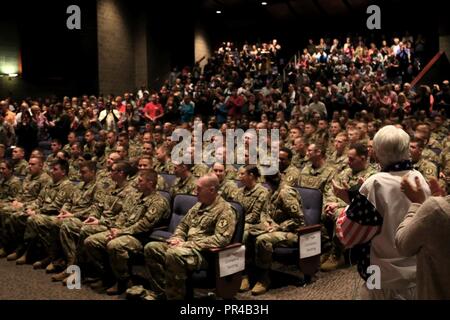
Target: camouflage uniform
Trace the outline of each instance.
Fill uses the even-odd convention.
[[[118,236],[114,239],[108,242],[109,231],[102,232],[88,237],[84,243],[89,259],[100,272],[104,274],[104,261],[103,261],[105,250],[108,254],[111,267],[116,279],[121,280],[125,280],[130,277],[128,263],[130,255],[135,255],[143,251],[143,243],[146,244],[148,234],[163,221],[168,219],[170,212],[170,207],[168,201],[157,192],[153,193],[144,197],[141,193],[132,201],[125,201],[124,209],[119,215],[113,226],[119,229]]]
[[[32,216],[21,215],[17,217],[15,225],[19,235],[24,228],[24,239],[25,247],[37,238],[41,241],[44,246],[48,251],[50,256],[55,258],[58,250],[58,242],[53,240],[58,238],[59,234],[59,226],[62,221],[56,218],[60,210],[66,202],[70,201],[70,198],[75,191],[75,187],[66,177],[55,183],[49,183],[43,188],[38,197],[28,208],[33,210],[37,213]]]
[[[13,172],[15,176],[25,176],[28,172],[28,162],[25,160],[23,159],[18,162],[14,164]]]
[[[104,190],[112,190],[115,188],[115,184],[113,180],[111,178],[111,172],[109,171],[105,168],[105,169],[98,170],[96,175],[96,179],[98,186]]]
[[[441,167],[441,172],[443,172],[446,177],[445,181],[442,183],[445,190],[446,189],[447,189],[447,193],[450,194],[450,147],[446,147],[441,154],[441,163],[440,161]]]
[[[289,167],[284,170],[285,171],[280,172],[282,181],[285,184],[292,187],[292,186],[296,185],[300,176],[300,171],[298,168],[291,164]]]
[[[99,197],[98,193],[95,195],[94,204],[89,211],[89,217],[93,217],[99,220],[99,224],[95,225],[85,225],[80,219],[69,219],[61,225],[60,238],[66,255],[71,258],[75,255],[78,260],[84,261],[84,248],[83,243],[85,239],[91,235],[108,230],[114,222],[117,216],[122,209],[125,201],[128,196],[131,200],[135,195],[136,191],[129,183],[125,183],[124,185],[106,193],[102,192]],[[97,189],[101,188],[97,181]]]
[[[348,158],[347,153],[345,150],[341,156],[339,156],[337,155],[337,151],[334,151],[327,160],[327,164],[331,165],[331,166],[335,167],[336,171],[339,172],[345,169],[348,165]]]
[[[303,157],[299,154],[294,154],[293,159],[292,157],[291,164],[293,165],[299,169],[301,170],[307,165],[308,161],[304,155]]]
[[[128,155],[129,153],[129,158],[134,159],[138,158],[140,157],[142,153],[141,148],[140,148],[136,145],[130,144],[129,146]]]
[[[157,173],[161,173],[174,174],[174,165],[170,160],[166,161],[168,162],[162,163],[158,161],[154,162],[154,169]]]
[[[68,144],[64,145],[62,149],[62,151],[64,151],[68,153],[70,156],[71,152],[71,146],[68,142]]]
[[[418,161],[419,162],[413,163],[414,170],[415,169],[421,173],[427,181],[430,181],[431,177],[432,178],[438,179],[438,175],[437,166],[433,163],[429,161],[422,158]]]
[[[434,163],[439,163],[439,158],[435,152],[428,148],[428,147],[429,146],[425,147],[422,153],[422,158],[426,160],[430,161]]]
[[[332,251],[335,255],[340,256],[343,249],[335,235],[335,223],[337,218],[340,213],[347,205],[344,201],[334,195],[333,189],[330,187],[324,195],[324,204],[323,208],[324,210],[327,203],[337,203],[338,205],[334,212],[334,216],[330,217],[324,211],[321,218],[322,226],[321,236],[322,248],[323,253]],[[371,176],[377,172],[372,166],[368,165],[367,168],[358,172],[354,172],[351,168],[348,168],[336,175],[335,180],[338,185],[343,186],[346,182],[352,191],[358,191],[360,186],[359,181],[361,179],[366,180]]]
[[[225,179],[230,180],[234,180],[238,177],[237,176],[238,171],[234,165],[230,164],[225,164]]]
[[[0,206],[0,242],[6,245],[10,245],[15,248],[17,240],[17,235],[14,231],[14,223],[15,219],[14,215],[18,214],[24,210],[11,207],[11,202],[7,202]],[[51,178],[43,171],[34,177],[29,174],[27,175],[22,183],[22,192],[16,194],[16,200],[22,203],[25,207],[38,198],[41,189],[47,184],[51,182]]]
[[[44,163],[44,170],[49,173],[51,169],[52,164],[57,160],[57,159],[56,155],[52,154],[50,154],[46,159]]]
[[[177,178],[174,183],[174,185],[170,188],[170,192],[173,197],[178,194],[186,194],[195,195],[196,191],[196,178],[191,174],[190,176],[183,180],[180,179],[182,178]]]
[[[202,164],[195,164],[191,169],[191,173],[192,173],[194,177],[199,178],[207,174],[210,170],[210,169],[206,164],[200,163]]]
[[[59,240],[67,261],[74,262],[76,257],[76,250],[79,237],[79,233],[72,231],[76,230],[80,230],[82,226],[82,222],[88,217],[96,202],[101,201],[104,195],[102,190],[99,190],[95,180],[94,180],[87,184],[83,183],[79,186],[79,190],[73,194],[70,200],[62,207],[75,216],[62,220],[59,232]]]
[[[184,299],[186,294],[185,282],[187,278],[187,271],[197,270],[207,266],[207,262],[201,252],[210,248],[224,247],[229,244],[233,236],[236,224],[236,215],[234,211],[231,207],[222,197],[218,196],[212,204],[203,208],[199,202],[186,214],[177,227],[172,237],[181,240],[181,244],[175,247],[170,247],[166,242],[151,242],[146,245],[144,250],[146,265],[151,275],[149,279],[152,289],[159,297],[165,294],[168,299]]]
[[[162,176],[158,174],[157,179],[157,190],[160,191],[165,191],[169,190],[169,188],[166,182]],[[136,176],[130,178],[131,183],[134,188],[137,188],[139,174],[134,175]]]
[[[83,153],[87,153],[93,155],[95,154],[94,149],[95,143],[90,144],[92,145],[86,144],[84,145],[83,149]]]
[[[333,179],[336,169],[326,164],[318,169],[313,169],[311,162],[302,170],[298,185],[302,187],[320,190],[324,195],[331,187],[331,180]]]
[[[72,181],[79,181],[81,180],[79,164],[79,160],[78,159],[72,160],[74,159],[70,159],[69,162],[69,180]]]
[[[115,151],[116,147],[116,145],[115,145],[111,147],[110,145],[106,145],[105,150],[105,158],[108,158],[111,153]]]
[[[298,242],[298,236],[297,232],[298,228],[304,225],[304,220],[301,199],[296,190],[286,185],[281,184],[279,188],[271,196],[267,212],[262,218],[261,229],[263,233],[257,236],[255,242],[255,265],[261,269],[267,271],[271,267],[273,250],[276,247],[295,247]],[[267,228],[269,225],[274,228],[274,231],[268,233]]]
[[[218,192],[224,199],[228,201],[232,201],[237,197],[238,189],[238,188],[235,182],[225,179],[219,186],[219,190]]]
[[[13,175],[9,178],[10,179],[0,181],[0,205],[13,201],[21,192],[22,187],[22,183],[19,178]]]

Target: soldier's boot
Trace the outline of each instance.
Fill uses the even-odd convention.
[[[267,292],[270,286],[270,280],[268,276],[267,275],[263,277],[262,280],[258,281],[253,288],[251,292],[253,296],[254,295],[255,296],[263,294]]]
[[[8,254],[7,253],[4,249],[5,248],[0,248],[0,258],[4,258],[7,257]]]
[[[320,257],[320,263],[321,265],[325,263],[329,258],[330,254],[330,252],[325,252],[327,253],[323,253]]]
[[[250,290],[250,285],[248,276],[244,275],[242,279],[242,280],[241,284],[240,289],[239,291],[241,292],[245,292]]]
[[[342,254],[338,256],[335,254],[331,254],[327,261],[322,264],[320,269],[324,272],[333,271],[344,266],[345,266],[345,258]]]
[[[16,252],[14,252],[10,254],[6,257],[7,261],[16,261],[19,257],[18,253]]]
[[[27,250],[24,254],[19,257],[16,261],[16,265],[22,265],[26,264],[27,260],[27,255],[28,251]]]
[[[93,289],[100,289],[104,287],[104,283],[102,279],[99,279],[95,281],[91,283],[90,282],[90,287]]]
[[[49,257],[48,257],[34,263],[33,264],[33,269],[43,269],[45,268],[50,264],[52,259]]]
[[[46,271],[46,273],[55,273],[60,271],[65,268],[66,263],[65,262],[63,259],[58,259],[53,261],[47,266]]]
[[[62,281],[68,277],[70,275],[64,271],[59,273],[58,273],[52,276],[51,278],[53,282],[57,282]]]
[[[132,287],[132,282],[129,280],[120,280],[117,282],[111,287],[106,290],[107,295],[119,295],[125,292],[127,289]]]
[[[158,294],[152,291],[148,290],[146,290],[146,293],[142,299],[144,300],[148,300],[152,301],[157,300],[165,300],[166,298],[164,294]]]

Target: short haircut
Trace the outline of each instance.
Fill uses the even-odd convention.
[[[142,170],[139,175],[144,179],[147,181],[151,181],[155,187],[156,188],[157,183],[158,175],[156,171],[152,169],[145,169],[147,170]]]
[[[60,145],[62,145],[62,144],[61,140],[57,138],[53,138],[51,141],[52,143],[56,143]]]
[[[12,160],[10,159],[4,159],[0,161],[0,164],[3,163],[5,164],[7,168],[11,171],[14,169],[14,164]]]
[[[293,154],[291,150],[291,149],[284,147],[283,147],[278,151],[287,153],[289,161],[290,160],[291,160],[293,156]]]
[[[127,177],[131,174],[132,170],[132,168],[129,162],[125,161],[119,161],[113,164],[116,166],[117,170],[123,172]]]
[[[69,164],[67,160],[60,159],[56,159],[52,164],[52,167],[57,166],[57,165],[64,171],[66,176],[68,175],[69,171]]]
[[[247,174],[251,174],[252,175],[257,179],[261,177],[261,175],[260,171],[256,165],[248,165],[244,167]]]
[[[95,161],[89,160],[84,162],[80,165],[80,169],[85,168],[92,172],[96,172],[97,170],[97,166]]]
[[[415,143],[417,144],[419,148],[423,149],[425,146],[425,141],[422,139],[417,137],[413,137],[412,139],[411,137],[410,143]]]
[[[368,156],[368,149],[366,145],[358,142],[359,143],[355,143],[350,146],[349,149],[350,150],[354,149],[359,157],[363,157],[363,155],[366,159]]]

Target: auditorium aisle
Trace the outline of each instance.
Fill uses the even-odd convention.
[[[70,290],[58,283],[51,282],[50,275],[46,274],[44,270],[33,270],[31,265],[21,266],[17,266],[13,263],[5,261],[7,259],[0,259],[0,300],[112,300],[123,299],[123,297],[110,297],[105,294],[98,294],[91,289],[84,286],[79,290]],[[249,293],[237,294],[238,300],[349,300],[357,298],[357,292],[362,283],[357,274],[356,267],[338,270],[330,273],[319,273],[317,281],[305,287],[297,287],[293,285],[283,285],[282,287],[274,288],[262,296],[254,297]]]

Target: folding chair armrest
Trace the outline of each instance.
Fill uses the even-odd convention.
[[[219,248],[209,248],[207,251],[211,253],[218,253],[227,250],[240,247],[243,245],[240,243],[234,243],[225,247]]]
[[[321,225],[319,224],[309,226],[301,227],[297,230],[297,233],[300,235],[302,235],[315,232],[321,230]]]

